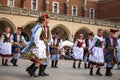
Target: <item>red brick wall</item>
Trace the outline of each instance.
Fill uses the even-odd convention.
[[[76,5],[78,9],[78,11],[77,11],[79,16],[81,16],[82,7],[83,1],[84,0],[69,0],[70,7],[69,8],[69,14],[72,14],[72,5]],[[52,12],[52,5],[54,1],[57,2],[59,2],[59,13],[62,14],[66,14],[66,11],[65,0],[50,0],[49,9],[50,12]]]
[[[48,11],[52,12],[53,4],[53,2],[58,2],[59,4],[59,12],[60,14],[64,14],[65,10],[64,12],[65,6],[65,1],[61,0],[50,0],[50,2],[49,6]]]
[[[38,0],[38,11],[45,11],[45,6],[46,8],[45,1],[45,0]]]
[[[23,8],[27,9],[31,9],[31,0],[24,0],[23,4]]]
[[[38,0],[38,9],[36,10],[40,11],[44,11],[45,9],[45,3],[44,5],[45,1],[44,3],[45,0]],[[24,1],[23,4],[24,2],[23,8],[27,9],[31,9],[31,0],[22,0]]]
[[[120,0],[113,0],[113,1],[98,3],[91,1],[93,2],[89,1],[87,3],[87,17],[89,17],[89,10],[90,8],[94,8],[95,10],[95,18],[103,19],[105,18],[120,17],[120,8],[119,10],[120,6]],[[53,6],[52,7],[53,1],[60,3],[59,4],[59,13],[62,14],[66,14],[67,12],[66,8],[65,3],[66,0],[49,0],[50,2],[51,3],[47,6],[49,7],[47,8],[50,13],[52,13],[52,8]],[[78,16],[82,16],[82,7],[84,3],[84,0],[69,0],[70,7],[69,8],[69,14],[72,15],[72,5],[76,5],[78,9],[77,12],[78,12]],[[15,2],[14,6],[17,7],[23,8],[22,7],[26,9],[31,9],[31,0],[15,0]],[[45,0],[38,0],[38,11],[46,11],[46,7]],[[7,6],[7,1],[9,0],[0,0],[0,4],[3,6]],[[120,19],[113,19],[115,20],[111,20],[114,21],[120,21]]]
[[[14,7],[18,7],[22,8],[22,0],[15,0]]]
[[[97,13],[97,18],[99,18],[99,19],[105,19],[105,18],[114,18],[114,17],[120,17],[120,0],[115,0],[116,1],[106,2],[106,3],[99,4],[98,13]],[[117,19],[115,21],[120,21],[120,19],[117,20]],[[113,21],[114,21],[114,20]]]
[[[87,17],[89,17],[89,9],[92,8],[95,10],[95,19],[97,15],[98,4],[95,2],[87,1]]]
[[[3,6],[7,6],[7,0],[0,0],[0,4]]]
[[[77,1],[73,0],[69,0],[70,2],[70,12],[69,12],[72,16],[72,5],[76,5],[77,7],[78,16],[82,16],[82,12],[83,0],[75,0]]]

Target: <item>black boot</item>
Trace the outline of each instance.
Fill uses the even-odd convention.
[[[87,64],[85,62],[84,66],[85,70],[87,68]]]
[[[52,69],[54,66],[54,60],[52,60],[51,65]]]
[[[88,74],[93,76],[93,68],[90,68],[90,73]]]
[[[55,68],[59,68],[57,66],[58,60],[56,60],[55,63]]]
[[[118,69],[120,69],[120,63],[119,61],[117,67],[118,65]]]
[[[28,68],[27,66],[26,72],[30,72],[32,68],[35,64],[36,63],[32,63]]]
[[[110,69],[110,67],[106,67],[106,74],[104,75],[108,76],[112,76],[112,74],[110,72],[111,67]]]
[[[81,67],[80,68],[81,63],[80,62],[78,65],[79,70]]]
[[[40,65],[39,67],[39,71],[38,76],[45,76],[44,71],[44,65]]]
[[[90,68],[90,62],[88,62],[88,68]]]
[[[73,68],[76,68],[75,63],[74,61],[73,66]]]
[[[17,64],[17,60],[14,60],[14,62],[13,66],[19,66]]]
[[[6,65],[4,63],[4,58],[2,58],[2,66]]]
[[[14,59],[13,57],[10,61],[14,66]]]
[[[103,76],[100,72],[100,68],[98,68],[96,72],[96,75]]]
[[[31,77],[33,76],[34,77],[38,77],[35,73],[38,67],[33,66],[30,72],[29,73]]]
[[[45,71],[47,67],[47,65],[43,65],[44,67],[43,71],[45,76],[49,76],[49,74],[45,73]]]
[[[5,62],[5,66],[9,66],[8,63],[8,59],[6,59]]]
[[[113,75],[111,71],[113,68],[114,67],[111,67],[109,73],[110,71],[110,75]]]

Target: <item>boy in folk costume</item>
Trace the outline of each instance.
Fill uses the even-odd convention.
[[[86,48],[85,46],[84,53],[84,67],[86,68],[90,68],[90,67],[89,54],[88,49],[90,45],[91,41],[92,42],[94,34],[92,33],[94,32],[90,32],[88,35],[88,36],[85,40]]]
[[[25,47],[26,43],[26,41],[23,36],[24,35],[21,35],[22,28],[20,27],[17,28],[17,33],[13,33],[15,34],[11,35],[10,39],[10,42],[14,44],[12,44],[12,49],[13,57],[11,61],[11,62],[13,65],[14,66],[18,66],[17,63],[17,62],[19,58],[21,49],[24,47]]]
[[[117,57],[116,55],[117,61],[117,69],[120,69],[120,36],[117,41]]]
[[[58,65],[59,58],[60,48],[61,50],[62,44],[62,40],[63,39],[59,38],[58,33],[58,31],[56,31],[54,36],[51,41],[52,45],[51,56],[51,61],[52,59],[51,66],[53,68],[58,68],[57,63]]]
[[[97,67],[96,75],[102,76],[102,74],[100,72],[100,67],[104,65],[104,58],[103,47],[102,49],[103,45],[103,36],[102,38],[103,33],[103,29],[102,28],[98,29],[96,37],[95,35],[89,47],[89,54],[90,52],[89,60],[91,63],[90,71],[89,75],[93,75],[93,68],[95,64]]]
[[[74,46],[73,47],[73,55],[72,55],[74,60],[73,64],[73,68],[76,68],[75,64],[78,59],[79,62],[78,68],[80,68],[81,62],[83,59],[84,50],[83,47],[85,47],[85,43],[83,39],[83,35],[81,34],[76,35],[78,36],[78,38],[75,42]]]
[[[2,65],[5,66],[9,66],[7,62],[8,62],[8,58],[11,57],[11,49],[10,36],[10,27],[6,27],[5,30],[5,31],[1,37],[0,44],[1,47],[0,54],[2,58]]]
[[[44,27],[42,26],[46,25],[44,23],[45,19],[44,16],[40,16],[42,17],[39,17],[36,25],[32,30],[32,35],[30,41],[30,42],[22,51],[23,54],[29,59],[33,62],[33,64],[29,66],[26,70],[30,76],[37,77],[37,75],[35,73],[38,67],[45,61],[46,55],[46,49],[45,40],[46,38],[42,35],[46,34],[44,32]]]
[[[111,70],[115,64],[116,62],[115,57],[117,42],[117,38],[115,36],[115,32],[117,32],[117,30],[111,29],[110,30],[110,36],[108,36],[105,40],[105,62],[107,63],[106,68],[106,74],[104,75],[108,76],[112,76],[113,75],[111,71]]]

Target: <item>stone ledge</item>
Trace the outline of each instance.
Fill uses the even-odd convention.
[[[91,19],[83,17],[77,16],[73,16],[69,15],[59,14],[49,13],[50,20],[51,19],[56,20],[60,20],[65,21],[74,22],[86,24],[99,25],[100,26],[115,27],[120,27],[120,23],[116,23],[102,20],[96,19]],[[0,13],[7,13],[11,14],[20,15],[34,17],[38,17],[45,13],[48,13],[46,12],[41,12],[34,10],[30,10],[18,8],[13,7],[1,6],[0,7]]]

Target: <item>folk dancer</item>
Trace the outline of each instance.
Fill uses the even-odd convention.
[[[88,36],[85,40],[86,48],[85,46],[84,53],[84,68],[87,69],[85,68],[90,68],[89,53],[88,50],[89,46],[93,39],[94,34],[92,33],[94,32],[90,32],[89,34],[88,32]]]
[[[11,49],[10,36],[10,27],[6,27],[5,30],[6,31],[2,34],[0,42],[0,55],[2,58],[2,65],[5,66],[9,66],[8,63],[8,58],[12,56],[11,53]]]
[[[54,68],[58,68],[57,63],[58,65],[60,51],[62,47],[62,40],[59,36],[59,34],[57,30],[56,31],[51,41],[52,45],[51,52],[51,67]]]
[[[25,55],[22,55],[26,57],[33,62],[32,65],[29,66],[26,70],[30,76],[37,77],[39,76],[35,74],[35,72],[40,65],[45,61],[46,55],[46,47],[44,42],[45,40],[43,39],[45,39],[43,35],[44,35],[43,28],[44,30],[43,25],[45,20],[44,16],[42,16],[38,18],[36,26],[32,29],[32,35],[30,41],[30,42],[22,51],[22,53]]]
[[[13,57],[10,62],[14,65],[12,66],[18,66],[17,63],[17,62],[19,58],[21,49],[23,49],[25,47],[26,43],[26,41],[21,33],[22,32],[22,28],[20,27],[17,28],[17,33],[13,33],[15,34],[11,35],[10,40],[11,43],[13,43],[12,45],[12,49]]]
[[[50,55],[49,47],[51,44],[50,45],[51,36],[48,24],[49,22],[49,18],[48,14],[45,14],[43,15],[45,19],[43,27],[44,28],[43,31],[45,34],[43,35],[45,39],[44,40],[46,47],[46,55],[47,57],[43,63],[43,65],[42,63],[39,67],[39,71],[38,76],[48,76],[50,75],[45,72],[45,71],[49,63],[49,55],[50,57],[49,53]]]
[[[89,49],[90,57],[89,55],[89,60],[91,63],[90,71],[89,75],[92,75],[93,77],[93,70],[95,64],[97,67],[96,75],[102,76],[101,71],[100,73],[101,66],[104,66],[104,58],[103,47],[102,49],[103,45],[103,36],[102,38],[103,33],[103,29],[101,28],[97,30],[97,35],[95,36],[94,37],[91,43],[90,44]]]
[[[117,57],[116,55],[117,59],[117,69],[120,69],[120,38],[118,38],[117,43]]]
[[[83,39],[83,34],[77,34],[78,38],[75,42],[74,46],[73,47],[73,52],[72,56],[74,61],[73,64],[73,68],[77,68],[76,67],[75,65],[77,60],[79,61],[78,68],[80,68],[81,63],[83,59],[84,51],[83,47],[85,47],[85,41]]]
[[[117,42],[117,38],[115,36],[115,32],[117,32],[117,30],[111,29],[110,30],[110,36],[108,36],[105,40],[105,62],[107,63],[106,67],[106,71],[105,75],[108,76],[112,76],[113,75],[111,71],[111,70],[114,66],[116,62],[115,58],[116,50]]]

